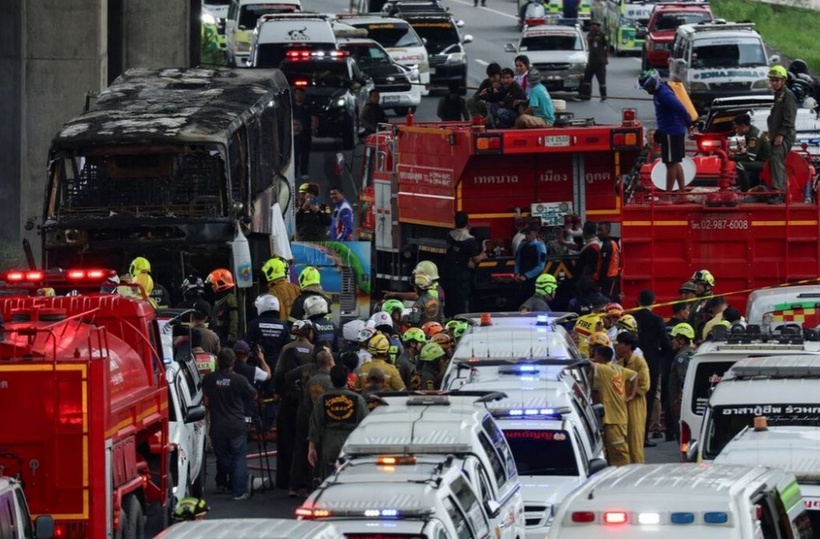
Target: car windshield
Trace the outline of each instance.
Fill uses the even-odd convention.
[[[253,29],[256,25],[258,20],[262,15],[276,13],[288,13],[296,11],[297,6],[290,4],[284,4],[267,3],[263,4],[249,4],[241,7],[238,20],[238,26],[248,29]]]
[[[460,43],[460,38],[454,25],[449,21],[437,21],[433,22],[413,22],[412,25],[419,36],[426,41],[425,46],[429,53],[434,54],[440,53],[449,47]]]
[[[569,434],[565,431],[559,430],[504,430],[504,435],[511,449],[520,476],[579,476],[576,457]]]
[[[691,412],[697,415],[703,415],[714,387],[720,382],[725,373],[734,363],[734,361],[727,361],[709,362],[705,361],[697,365],[694,375],[693,384],[693,390],[691,404]]]
[[[523,38],[519,50],[521,52],[530,51],[579,51],[583,50],[583,45],[579,34],[554,34],[550,35],[529,36]]]
[[[716,406],[711,409],[711,416],[704,440],[704,458],[714,459],[726,445],[730,441],[745,427],[753,425],[754,418],[758,416],[766,416],[768,426],[809,426],[816,427],[820,422],[820,404],[816,403],[806,404],[739,405],[725,406]]]
[[[696,44],[692,52],[692,66],[696,68],[754,67],[755,66],[767,66],[767,61],[762,42],[756,39],[738,40],[727,40],[721,39],[700,44]]]
[[[330,61],[325,62],[303,61],[298,61],[294,62],[285,62],[280,67],[291,85],[297,85],[297,82],[307,82],[314,86],[341,87],[348,85],[349,80],[349,76],[346,63]]]
[[[696,24],[698,23],[712,20],[712,16],[707,12],[685,12],[681,13],[670,13],[659,16],[655,23],[654,30],[674,30],[678,28],[678,26],[685,24]]]
[[[375,65],[384,64],[391,64],[390,56],[380,47],[376,45],[360,44],[349,44],[341,47],[350,53],[360,67],[365,68]]]
[[[374,24],[365,25],[368,31],[368,37],[379,43],[386,48],[411,47],[418,47],[422,45],[415,31],[408,24],[388,23]]]

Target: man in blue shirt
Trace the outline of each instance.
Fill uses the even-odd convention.
[[[638,77],[638,85],[652,95],[656,113],[657,129],[655,135],[655,142],[660,142],[662,150],[662,162],[667,166],[666,183],[666,191],[672,191],[676,183],[682,192],[685,187],[683,168],[681,164],[685,150],[685,136],[691,123],[691,118],[686,108],[667,84],[662,82],[657,70],[646,70]]]
[[[516,304],[521,306],[530,296],[534,288],[536,279],[544,271],[547,255],[546,247],[539,237],[540,229],[538,224],[530,223],[524,231],[526,235],[516,251],[514,272],[516,281],[520,283],[520,294],[523,298]]]
[[[528,107],[516,120],[515,125],[516,128],[540,128],[549,127],[554,124],[555,120],[554,109],[552,101],[546,88],[541,81],[541,74],[536,68],[531,67],[527,75],[527,81],[530,88]]]
[[[353,215],[352,208],[345,198],[341,186],[333,186],[330,191],[330,197],[335,205],[331,215],[331,221],[329,229],[329,238],[333,241],[352,241],[353,229]]]

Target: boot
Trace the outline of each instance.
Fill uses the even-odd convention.
[[[599,87],[600,93],[600,100],[602,101],[606,101],[607,99],[607,90],[605,85]]]

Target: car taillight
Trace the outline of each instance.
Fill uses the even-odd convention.
[[[595,513],[590,511],[582,511],[578,512],[572,512],[571,519],[573,523],[590,523],[594,522],[595,518]]]
[[[688,449],[691,438],[691,428],[685,421],[681,421],[680,434],[680,449],[682,456],[682,460],[686,462],[685,456]]]

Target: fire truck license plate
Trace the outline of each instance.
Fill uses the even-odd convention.
[[[570,146],[570,137],[567,135],[562,135],[560,136],[547,136],[545,139],[545,147],[559,147]]]

